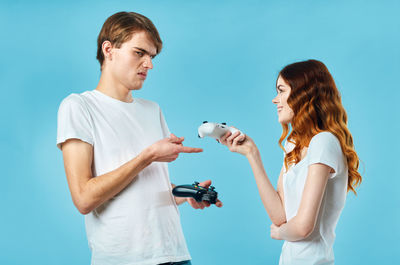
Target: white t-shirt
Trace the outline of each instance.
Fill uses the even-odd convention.
[[[347,193],[348,171],[347,163],[338,140],[331,132],[321,132],[313,137],[310,142],[306,156],[299,163],[291,166],[287,172],[283,174],[283,185],[286,217],[288,221],[296,216],[301,200],[304,187],[308,172],[308,167],[313,164],[320,163],[331,167],[334,171],[329,178],[320,208],[315,228],[311,235],[302,241],[292,242],[285,241],[283,245],[279,265],[290,265],[334,264],[333,246],[335,238],[335,228],[345,203]],[[293,143],[286,142],[285,147],[286,152],[290,152],[294,147]]]
[[[191,259],[186,244],[182,230],[177,206],[171,192],[167,163],[161,162],[154,162],[140,173],[124,190],[85,216],[86,230],[89,245],[92,251],[92,265],[151,265],[168,262],[176,262]],[[58,148],[68,139],[77,138],[92,145],[94,152],[92,171],[94,177],[110,172],[137,156],[142,150],[159,140],[169,136],[169,131],[159,106],[153,102],[137,98],[131,103],[126,103],[110,97],[96,90],[76,94],[72,94],[63,100],[58,110],[58,127],[57,144]]]

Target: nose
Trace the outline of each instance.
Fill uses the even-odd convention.
[[[274,104],[278,104],[280,101],[279,94],[277,94],[275,98],[272,99],[272,103]]]
[[[147,68],[148,69],[153,69],[153,67],[152,60],[150,56],[146,56],[145,61],[144,59],[143,67]]]

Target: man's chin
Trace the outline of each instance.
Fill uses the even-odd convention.
[[[138,85],[136,85],[129,88],[129,90],[133,91],[140,90],[141,90],[142,86],[142,84]]]

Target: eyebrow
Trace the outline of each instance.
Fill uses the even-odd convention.
[[[152,54],[146,50],[142,48],[136,47],[133,48],[140,50],[141,52],[142,50],[142,52],[147,54],[153,57],[153,58],[158,54]]]

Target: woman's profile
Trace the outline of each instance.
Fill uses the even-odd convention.
[[[287,65],[280,71],[276,84],[277,95],[272,101],[277,107],[278,119],[284,129],[278,143],[284,151],[284,159],[276,190],[272,185],[265,171],[258,148],[250,136],[227,133],[221,140],[232,152],[236,152],[246,156],[252,168],[263,204],[272,222],[271,229],[271,238],[285,241],[283,245],[279,264],[285,265],[290,264],[300,265],[305,264],[334,264],[333,246],[335,238],[335,229],[346,200],[347,191],[355,191],[355,187],[361,183],[362,178],[358,172],[359,160],[357,154],[354,149],[352,136],[347,127],[347,114],[341,103],[341,97],[333,79],[326,66],[322,62],[315,60],[308,60]]]

